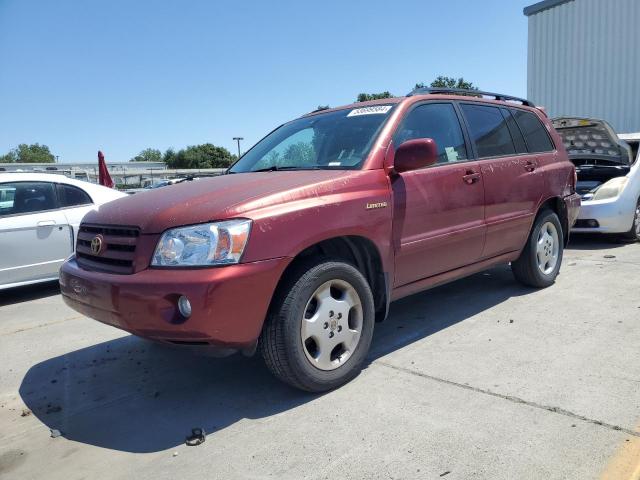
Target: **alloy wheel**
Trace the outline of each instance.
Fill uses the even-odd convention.
[[[536,250],[537,264],[539,269],[543,274],[548,275],[554,271],[558,261],[560,245],[558,232],[555,225],[551,222],[546,222],[541,227],[538,236]]]
[[[354,287],[346,281],[335,279],[326,282],[316,289],[308,301],[303,316],[301,326],[301,338],[305,355],[311,364],[321,370],[335,370],[345,363],[351,356],[357,347],[361,336],[363,323],[363,310],[360,298]]]

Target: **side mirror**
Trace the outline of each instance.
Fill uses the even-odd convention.
[[[400,173],[427,167],[436,163],[438,159],[438,150],[435,140],[428,138],[422,138],[407,141],[401,144],[396,150],[394,160],[394,168],[395,172]]]

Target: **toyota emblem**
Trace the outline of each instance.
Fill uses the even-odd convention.
[[[91,246],[90,244],[91,251],[94,255],[98,255],[102,252],[104,243],[103,241],[103,237],[100,235],[96,235],[91,241]]]

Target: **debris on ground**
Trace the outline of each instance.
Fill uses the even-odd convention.
[[[204,429],[198,428],[193,428],[191,435],[186,438],[185,442],[187,446],[196,446],[204,443],[206,438]]]
[[[173,457],[174,457],[178,456],[179,452],[175,451],[174,453],[173,451]]]
[[[451,473],[450,471],[446,471],[438,476],[443,477],[449,474],[450,473]]]
[[[56,438],[61,436],[63,434],[57,429],[50,429],[51,434],[51,438]]]
[[[608,259],[613,259],[617,257],[614,255],[608,254],[603,256],[605,257],[603,258]]]
[[[27,409],[22,409],[21,416],[21,417],[25,417],[31,415],[31,410]]]
[[[514,321],[515,320],[511,319],[509,321],[510,324],[514,323]]]

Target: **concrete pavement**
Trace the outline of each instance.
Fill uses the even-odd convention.
[[[209,359],[155,345],[78,315],[63,304],[54,284],[0,293],[0,478],[135,478],[146,479],[200,478],[357,479],[399,478],[494,479],[631,479],[640,460],[640,244],[618,245],[597,238],[576,239],[566,252],[562,272],[555,286],[535,292],[514,282],[508,267],[501,267],[394,303],[388,321],[377,326],[368,367],[349,385],[321,396],[294,391],[273,379],[257,358]],[[206,443],[187,448],[183,440],[195,426],[207,431]],[[59,430],[62,436],[52,439],[50,429]]]

